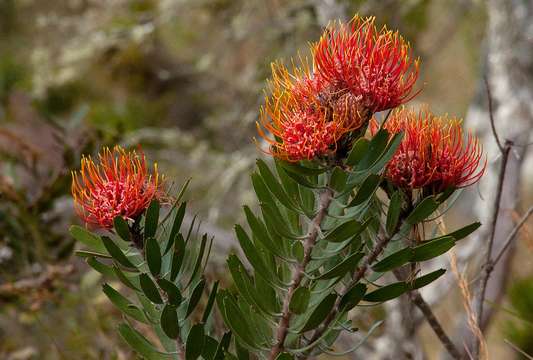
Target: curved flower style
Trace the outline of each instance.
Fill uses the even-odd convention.
[[[334,106],[329,101],[331,97],[321,83],[310,72],[308,66],[304,63],[301,69],[294,68],[294,74],[290,74],[286,67],[280,64],[272,64],[272,79],[269,83],[271,94],[266,98],[265,105],[261,110],[260,123],[257,124],[259,135],[265,139],[270,145],[268,152],[274,156],[287,161],[294,161],[307,160],[326,155],[335,151],[338,142],[343,135],[360,127],[358,112],[350,96],[345,97]],[[262,129],[268,130],[275,138],[268,137]]]
[[[72,193],[76,211],[82,220],[91,225],[107,229],[113,228],[113,221],[116,216],[121,216],[127,219],[134,219],[146,210],[152,200],[162,196],[161,184],[156,164],[151,174],[147,168],[143,152],[127,151],[116,145],[112,150],[104,148],[98,156],[98,162],[93,161],[91,157],[83,157],[81,161],[81,171],[72,171]]]
[[[349,24],[339,23],[334,23],[327,28],[319,41],[313,46],[314,61],[317,75],[330,85],[335,93],[341,93],[348,92],[357,99],[363,112],[368,112],[372,113],[390,109],[407,102],[417,95],[418,91],[413,93],[413,87],[418,77],[419,67],[419,59],[413,59],[410,46],[398,32],[393,32],[384,27],[380,30],[376,29],[374,16],[365,19],[355,16]]]
[[[396,186],[406,189],[415,189],[424,188],[433,193],[441,192],[451,187],[456,188],[466,187],[477,182],[484,173],[486,162],[480,167],[483,155],[483,150],[479,140],[470,133],[468,133],[465,140],[460,120],[443,116],[439,117],[432,114],[426,106],[419,112],[402,107],[392,113],[383,127],[392,133],[404,132],[404,137],[396,153],[386,167],[385,176]],[[370,126],[372,134],[377,132],[378,125],[374,118]]]

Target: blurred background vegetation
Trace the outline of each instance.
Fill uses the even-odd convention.
[[[133,356],[114,332],[117,314],[100,291],[100,277],[72,255],[75,244],[65,231],[74,220],[70,195],[70,169],[78,167],[81,153],[93,153],[102,146],[118,143],[129,147],[141,144],[150,159],[157,160],[164,174],[179,187],[188,177],[193,177],[188,197],[208,229],[222,240],[213,261],[222,264],[227,250],[232,247],[231,225],[240,220],[242,203],[253,203],[248,174],[259,154],[252,140],[271,61],[307,53],[308,43],[319,38],[323,25],[317,1],[311,0],[0,0],[0,359],[125,359]],[[435,112],[464,116],[474,96],[480,71],[487,17],[484,1],[438,0],[341,0],[346,15],[376,15],[378,22],[399,30],[409,39],[422,62],[419,86],[424,89],[416,101],[431,103]],[[530,276],[512,290],[504,324],[495,330],[531,352],[533,318],[531,289],[533,282]],[[516,272],[519,278],[531,273],[531,259]],[[454,304],[443,312],[453,312]]]

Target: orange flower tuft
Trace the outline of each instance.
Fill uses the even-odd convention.
[[[76,211],[82,220],[91,225],[107,229],[113,228],[113,221],[116,216],[121,216],[126,219],[132,220],[144,212],[153,199],[161,198],[163,194],[159,175],[155,164],[152,174],[147,170],[144,153],[134,151],[126,151],[118,145],[111,150],[105,147],[98,156],[98,162],[93,161],[91,157],[83,157],[81,161],[81,171],[72,171],[72,193]]]
[[[412,99],[418,92],[413,92],[413,87],[418,77],[419,67],[419,60],[413,58],[410,46],[398,32],[393,32],[384,27],[380,30],[376,29],[374,16],[365,19],[355,16],[349,24],[339,23],[333,23],[325,31],[322,37],[313,47],[314,61],[317,74],[321,81],[329,83],[336,93],[349,91],[353,96],[359,99],[360,107],[371,113],[391,109]]]
[[[483,151],[478,139],[469,132],[465,139],[460,120],[443,116],[439,117],[432,114],[426,106],[418,112],[402,107],[392,113],[383,127],[392,134],[404,131],[404,137],[396,153],[386,167],[385,176],[396,186],[407,189],[427,189],[434,193],[443,191],[450,187],[459,188],[471,185],[478,181],[483,174],[486,166],[486,159],[480,169],[483,156]],[[376,133],[378,128],[377,121],[372,119],[370,129],[371,133]]]
[[[292,161],[308,160],[334,152],[338,142],[343,135],[360,127],[358,111],[350,97],[346,97],[334,104],[330,103],[331,98],[320,82],[310,73],[309,68],[304,61],[301,69],[294,67],[294,74],[290,74],[286,67],[280,64],[272,64],[273,79],[269,82],[271,93],[266,99],[265,105],[261,110],[261,116],[260,121],[257,125],[259,135],[265,139],[270,145],[268,153],[283,160]],[[263,129],[269,131],[274,138],[267,135]]]

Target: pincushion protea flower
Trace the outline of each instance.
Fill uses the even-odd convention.
[[[483,174],[486,166],[486,160],[482,165],[483,151],[478,139],[468,132],[465,139],[460,120],[443,116],[434,116],[426,106],[418,112],[402,107],[392,113],[384,126],[391,134],[403,131],[404,137],[396,153],[386,167],[385,176],[396,186],[406,189],[425,189],[432,193],[438,193],[450,188],[459,188],[471,185],[478,181]],[[378,126],[376,121],[372,120],[370,128],[372,134],[377,132]]]
[[[413,58],[410,46],[398,32],[393,32],[384,27],[379,31],[376,26],[374,17],[363,19],[356,15],[348,24],[340,23],[333,23],[325,31],[323,35],[313,48],[314,60],[317,76],[330,85],[332,93],[349,93],[358,101],[360,110],[365,115],[389,109],[393,108],[410,100],[418,93],[412,91],[418,76],[419,60]]]
[[[290,74],[286,67],[280,64],[272,64],[272,70],[273,76],[270,82],[271,95],[266,98],[265,106],[261,109],[261,117],[257,127],[259,133],[270,145],[268,152],[274,156],[287,161],[307,160],[326,155],[335,151],[338,142],[344,134],[361,127],[349,98],[346,98],[335,107],[328,101],[328,94],[321,84],[313,75],[304,61],[301,69],[295,68],[294,74]],[[262,130],[267,129],[274,137],[273,139]]]
[[[144,212],[152,200],[160,198],[163,194],[159,175],[157,169],[157,165],[154,165],[153,173],[148,170],[144,154],[135,150],[127,151],[116,145],[113,149],[105,148],[101,151],[96,162],[90,157],[83,157],[81,161],[81,171],[72,171],[72,192],[76,211],[82,220],[91,225],[107,229],[112,228],[114,218],[120,216],[129,220],[134,219]]]

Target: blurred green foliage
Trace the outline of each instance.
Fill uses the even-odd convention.
[[[533,277],[529,277],[514,281],[507,292],[508,300],[510,304],[511,315],[513,315],[513,319],[506,322],[504,326],[504,332],[506,337],[515,345],[527,354],[533,355]],[[527,357],[516,352],[516,359],[527,359]]]

